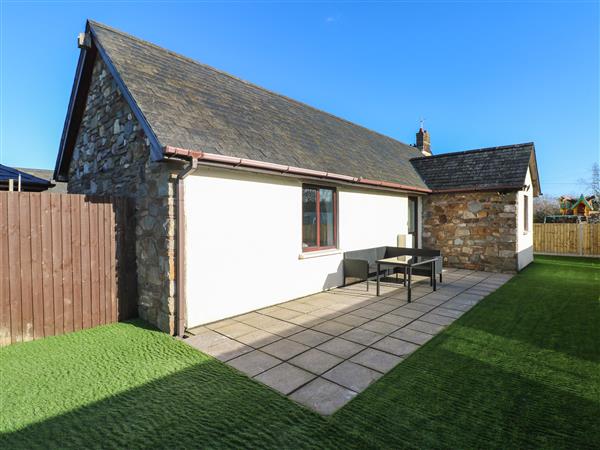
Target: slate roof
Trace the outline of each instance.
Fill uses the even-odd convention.
[[[14,179],[14,189],[17,190],[17,181],[20,174],[21,177],[21,184],[22,190],[41,191],[52,187],[52,183],[49,181],[35,176],[17,169],[0,164],[0,189],[5,190],[8,188],[9,180]]]
[[[53,170],[49,169],[23,168],[17,167],[15,169],[48,181],[54,184],[50,188],[52,193],[67,193],[67,183],[61,182],[53,182]]]
[[[213,68],[101,24],[89,20],[88,25],[100,54],[106,55],[162,147],[168,146],[303,168],[396,183],[426,189],[426,185],[408,160],[421,154],[418,149],[345,120],[239,79]],[[59,173],[65,174],[63,165]]]
[[[530,143],[519,144],[497,147],[485,148],[437,155],[412,159],[411,162],[431,190],[436,191],[444,191],[506,189],[520,189],[525,183],[528,168],[532,166],[532,178],[535,195],[539,194],[539,180],[536,167],[534,144]]]

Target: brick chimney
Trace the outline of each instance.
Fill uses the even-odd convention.
[[[416,134],[416,147],[419,148],[424,156],[432,156],[430,141],[429,132],[420,127],[419,131]]]

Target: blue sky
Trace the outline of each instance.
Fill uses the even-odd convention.
[[[76,37],[90,17],[233,74],[408,143],[413,143],[420,117],[425,117],[435,153],[535,141],[543,191],[547,194],[579,193],[578,179],[586,176],[592,163],[599,160],[599,5],[597,1],[539,2],[490,1],[430,2],[160,2],[14,1],[1,0],[1,13],[1,163],[14,166],[53,168],[57,152],[78,55]]]

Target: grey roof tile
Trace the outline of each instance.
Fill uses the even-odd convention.
[[[134,100],[162,145],[202,151],[371,179],[394,182],[426,189],[425,184],[409,160],[421,154],[418,149],[304,104],[254,85],[195,61],[95,22],[90,22],[97,39],[115,67]]]
[[[520,187],[524,185],[527,171],[531,160],[534,149],[533,143],[526,143],[506,146],[486,148],[411,159],[413,165],[431,190],[487,189],[504,186]]]

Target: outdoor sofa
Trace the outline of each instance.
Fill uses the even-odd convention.
[[[366,280],[367,288],[367,292],[369,287],[369,278],[377,276],[377,260],[399,256],[407,255],[416,256],[429,256],[436,257],[435,268],[435,275],[439,275],[440,284],[442,281],[442,258],[441,251],[429,249],[420,249],[401,247],[382,246],[372,248],[350,251],[344,253],[343,265],[344,275],[344,286],[347,278],[355,278],[361,281]],[[430,276],[430,272],[428,268],[418,266],[411,269],[413,274]],[[386,273],[390,270],[398,273],[403,270],[399,268],[392,269],[380,269],[380,273]]]

